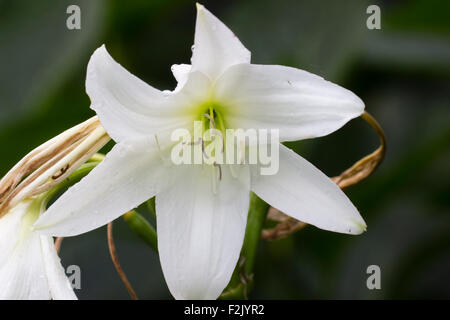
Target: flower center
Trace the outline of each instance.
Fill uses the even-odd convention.
[[[207,102],[203,104],[199,107],[200,112],[199,113],[198,120],[202,121],[205,125],[205,129],[215,129],[221,131],[224,135],[225,131],[225,125],[222,113],[224,109],[221,105],[215,102]]]

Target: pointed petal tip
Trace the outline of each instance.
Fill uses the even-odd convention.
[[[199,12],[205,9],[203,5],[198,2],[196,2],[196,8],[198,12]]]
[[[367,231],[367,225],[363,219],[361,218],[359,221],[355,220],[352,219],[351,222],[353,226],[349,228],[348,233],[351,234],[355,235],[359,235]]]
[[[90,60],[88,64],[88,69],[92,60],[100,56],[104,56],[108,57],[109,55],[109,54],[106,48],[105,44],[103,44],[95,50],[91,56]]]
[[[101,46],[96,49],[96,51],[99,50],[103,50],[107,51],[105,44],[102,44]]]

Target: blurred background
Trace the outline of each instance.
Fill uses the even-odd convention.
[[[262,64],[281,64],[308,70],[351,90],[363,98],[367,109],[384,128],[388,143],[386,159],[369,179],[346,191],[367,222],[368,232],[358,236],[335,234],[309,226],[287,239],[261,243],[255,269],[255,286],[250,295],[250,299],[450,299],[450,7],[450,1],[426,0],[369,1],[359,0],[283,0],[204,1],[203,4],[230,27],[252,53],[252,62]],[[98,46],[105,44],[113,58],[138,77],[160,89],[173,89],[176,83],[169,70],[173,63],[189,63],[196,14],[194,1],[179,0],[89,1],[66,0],[16,1],[0,0],[0,177],[30,150],[64,130],[93,116],[84,86],[86,68],[90,56]],[[128,299],[127,293],[115,272],[108,253],[105,227],[87,234],[63,240],[61,255],[64,266],[76,264],[82,268],[82,290],[75,290],[80,299]],[[362,119],[355,119],[333,135],[290,145],[329,176],[335,176],[378,146],[377,136]],[[119,219],[115,224],[116,243],[122,265],[141,299],[171,298],[163,278],[158,256]],[[381,9],[381,31],[366,28],[367,6],[376,3]],[[81,9],[81,30],[66,29],[67,7],[76,3]],[[381,267],[381,290],[367,290],[367,267],[373,264]]]

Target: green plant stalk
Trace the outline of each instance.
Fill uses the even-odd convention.
[[[151,198],[151,199],[147,201],[147,207],[152,217],[156,220],[156,214],[155,201],[155,197]]]
[[[260,242],[262,229],[266,218],[269,207],[270,206],[253,193],[251,192],[249,209],[245,236],[243,246],[241,250],[240,259],[234,271],[230,281],[220,297],[220,299],[246,299],[248,294],[252,288],[253,284],[253,270],[258,247]]]
[[[122,216],[129,226],[131,230],[141,238],[147,244],[156,252],[158,252],[157,239],[157,234],[155,230],[151,224],[141,215],[133,210],[126,213]]]

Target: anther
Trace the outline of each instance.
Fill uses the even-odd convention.
[[[55,180],[62,176],[65,172],[66,173],[70,166],[70,164],[66,164],[66,166],[60,169],[60,171],[56,174],[52,176],[52,179]]]
[[[221,165],[216,163],[215,161],[213,165],[216,167],[218,167],[219,171],[219,181],[223,180],[222,179],[222,169]]]
[[[207,113],[203,113],[205,114],[201,114],[208,119],[209,119],[210,123],[210,125],[213,126],[211,127],[215,129],[215,122],[213,118],[208,114]]]
[[[200,138],[196,141],[188,142],[183,142],[182,144],[197,145],[201,143],[203,144],[204,143],[202,138]]]

